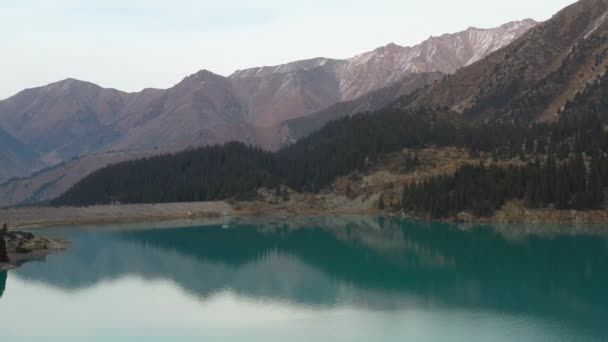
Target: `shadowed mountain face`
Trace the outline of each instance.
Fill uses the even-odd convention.
[[[146,229],[145,225],[106,227],[102,230],[58,230],[51,233],[66,236],[73,240],[75,246],[66,253],[49,257],[45,263],[26,264],[15,272],[13,276],[54,286],[69,291],[81,291],[100,283],[132,276],[148,279],[165,279],[173,281],[199,298],[209,298],[222,291],[230,290],[247,297],[273,299],[303,305],[330,307],[346,303],[360,307],[382,310],[392,310],[414,305],[464,309],[478,309],[522,315],[550,316],[574,324],[600,326],[608,314],[608,299],[604,290],[608,284],[608,277],[603,262],[608,256],[605,239],[595,237],[554,237],[550,239],[534,237],[510,241],[488,230],[461,231],[449,225],[413,223],[390,219],[361,217],[316,217],[285,220],[255,219],[231,223],[229,229],[222,229],[220,225],[196,226],[168,229],[167,223]]]
[[[376,111],[388,106],[400,97],[411,93],[443,78],[445,74],[438,72],[426,72],[424,73],[414,73],[404,77],[402,80],[392,85],[376,90],[353,100],[338,103],[317,113],[286,121],[281,125],[281,144],[284,145],[295,142],[322,128],[326,124],[334,120],[359,113]]]
[[[39,171],[26,178],[16,178],[4,183],[0,183],[0,207],[10,206],[17,204],[25,204],[45,202],[57,197],[75,184],[79,180],[96,170],[111,164],[144,157],[148,155],[147,153],[135,152],[112,152],[86,156],[56,165]],[[22,176],[28,173],[25,169],[21,167],[19,173],[12,174],[14,176]],[[6,170],[7,164],[2,163],[2,167]]]
[[[28,174],[30,170],[40,166],[41,164],[38,160],[37,154],[17,140],[5,131],[0,128],[0,183],[1,183],[10,178],[21,176]]]

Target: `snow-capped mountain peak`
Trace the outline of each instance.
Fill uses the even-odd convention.
[[[483,29],[471,27],[464,31],[453,34],[446,34],[436,37],[431,37],[425,41],[412,47],[400,46],[394,42],[346,60],[338,60],[326,58],[317,58],[305,60],[274,66],[267,66],[237,71],[229,77],[236,80],[241,79],[262,78],[274,75],[294,73],[321,68],[328,72],[333,73],[340,87],[340,100],[351,100],[371,91],[385,87],[404,78],[407,74],[426,72],[441,72],[447,74],[453,73],[460,68],[470,65],[502,47],[507,45],[538,23],[530,18],[520,21],[514,21],[492,29]]]

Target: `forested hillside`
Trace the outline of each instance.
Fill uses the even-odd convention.
[[[275,156],[258,148],[249,147],[241,143],[230,143],[222,146],[218,145],[189,150],[177,154],[157,156],[133,161],[124,162],[109,166],[95,172],[81,181],[55,202],[63,204],[88,204],[120,202],[125,203],[146,203],[199,201],[232,198],[243,198],[251,195],[258,187],[276,183],[277,165]]]
[[[239,143],[234,143],[190,150],[176,154],[121,163],[99,170],[80,182],[55,202],[59,204],[86,204],[120,202],[124,203],[143,202],[164,202],[226,199],[231,197],[242,198],[252,194],[260,187],[284,184],[296,190],[316,192],[328,186],[336,177],[345,175],[357,169],[364,169],[383,155],[407,147],[420,147],[430,144],[446,145],[456,143],[455,137],[461,138],[454,123],[428,122],[429,111],[408,112],[392,109],[388,109],[379,113],[344,118],[330,124],[323,129],[298,143],[276,153],[265,152],[260,149]]]
[[[530,129],[514,130],[507,134],[505,147],[493,146],[495,157],[513,154],[516,150],[510,150],[510,146],[521,146],[520,159],[528,164],[524,166],[505,168],[483,165],[464,167],[455,174],[432,178],[420,183],[408,186],[404,189],[402,206],[405,210],[440,217],[452,216],[463,210],[471,210],[477,215],[489,215],[502,206],[506,200],[522,199],[529,208],[547,207],[582,210],[602,208],[606,202],[606,189],[608,185],[608,81],[606,74],[568,103],[561,113],[556,124],[536,124]],[[498,134],[502,130],[491,130]]]
[[[529,164],[524,167],[503,168],[483,166],[464,168],[454,175],[436,178],[407,188],[403,204],[406,209],[442,217],[459,210],[473,210],[480,214],[490,213],[506,200],[524,198],[530,207],[553,205],[560,208],[597,208],[603,203],[603,188],[607,183],[608,121],[608,91],[606,79],[601,79],[569,103],[556,123],[525,125],[498,122],[473,125],[454,120],[455,115],[431,108],[409,111],[391,108],[372,114],[362,114],[332,122],[321,130],[295,144],[276,153],[270,153],[238,143],[191,150],[176,154],[122,163],[107,167],[89,176],[57,200],[56,204],[74,204],[190,201],[251,197],[258,188],[284,184],[298,191],[317,192],[327,188],[338,177],[356,171],[364,172],[382,156],[406,148],[420,148],[431,145],[466,147],[472,156],[490,155],[496,160],[517,158]]]

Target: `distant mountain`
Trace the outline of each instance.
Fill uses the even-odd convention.
[[[190,146],[205,145],[235,140],[251,143],[255,142],[254,132],[248,119],[246,109],[241,99],[229,79],[204,70],[186,78],[175,86],[162,92],[155,94],[151,101],[145,101],[146,107],[136,107],[120,114],[120,120],[116,122],[116,127],[123,133],[106,149],[115,150],[145,150],[157,148],[179,147],[184,148]],[[134,94],[135,100],[139,98],[140,94]]]
[[[0,125],[10,132],[23,143],[27,144],[41,154],[44,161],[51,164],[71,159],[72,157],[93,152],[101,146],[107,145],[121,134],[110,125],[118,118],[119,114],[125,106],[129,95],[115,90],[101,88],[95,84],[68,79],[63,81],[32,89],[24,90],[15,96],[0,102]]]
[[[257,126],[267,126],[276,124],[282,121],[307,115],[329,106],[343,99],[342,91],[340,87],[341,83],[338,73],[344,61],[322,58],[300,61],[273,67],[265,67],[239,71],[228,77],[245,105],[249,121]]]

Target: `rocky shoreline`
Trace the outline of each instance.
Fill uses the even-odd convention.
[[[48,255],[60,252],[65,250],[69,247],[70,242],[64,239],[54,238],[50,238],[36,237],[32,232],[18,231],[9,231],[5,224],[0,231],[0,270],[6,270],[16,268],[29,261],[39,260],[43,259]]]
[[[104,224],[151,221],[162,221],[186,218],[217,216],[227,213],[232,213],[233,209],[230,205],[224,202],[200,202],[198,203],[179,203],[145,204],[103,205],[84,207],[54,207],[48,206],[8,208],[0,210],[0,223],[6,222],[19,229],[55,226],[68,226],[94,224]]]
[[[0,209],[0,222],[8,222],[18,229],[57,226],[74,226],[142,222],[165,221],[184,219],[218,218],[223,220],[227,217],[265,216],[270,215],[286,217],[330,215],[386,215],[404,218],[434,221],[427,218],[410,215],[401,211],[378,210],[378,200],[383,197],[389,199],[388,193],[376,192],[350,196],[334,192],[319,194],[301,194],[287,188],[279,193],[269,189],[259,189],[257,198],[248,202],[231,201],[179,203],[137,204],[115,205],[100,205],[85,207],[27,207]],[[507,203],[491,217],[476,217],[470,213],[463,212],[450,219],[445,219],[440,221],[456,224],[501,226],[500,230],[508,230],[510,225],[526,226],[525,232],[532,234],[543,234],[554,231],[558,225],[560,232],[567,232],[570,228],[574,233],[605,234],[608,230],[608,211],[608,210],[584,211],[562,211],[551,209],[527,209],[522,202],[513,201]],[[47,245],[55,247],[61,243],[54,245],[47,241]]]

